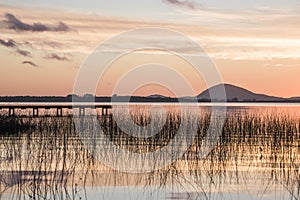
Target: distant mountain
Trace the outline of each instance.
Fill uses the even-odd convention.
[[[224,85],[226,95],[226,99],[224,99],[220,96],[215,99],[212,99],[212,101],[218,101],[239,102],[295,102],[300,103],[300,96],[296,97],[286,98],[264,95],[266,94],[258,94],[243,88],[229,84],[219,84],[208,89],[196,96],[199,102],[210,102],[211,100],[209,90],[219,95]],[[64,97],[60,96],[0,96],[0,102],[71,102],[75,100],[79,102],[105,102],[109,103],[113,99],[109,96],[96,96],[90,95],[78,96],[74,94],[71,94]],[[118,96],[114,97],[114,101],[119,102],[127,102],[129,97],[130,102],[186,102],[194,102],[196,97],[181,97],[178,99],[174,97],[168,97],[158,94],[154,94],[145,97],[141,96]]]
[[[211,99],[209,91],[213,92],[217,94],[220,94],[222,90],[223,86],[225,88],[226,96],[226,101],[284,101],[285,99],[280,97],[270,96],[263,94],[259,94],[255,93],[243,88],[229,84],[220,84],[215,86],[214,86],[204,91],[197,96],[198,100],[202,101],[205,100],[209,100]],[[220,98],[222,98],[221,96],[213,100],[219,101],[223,101],[225,100]]]

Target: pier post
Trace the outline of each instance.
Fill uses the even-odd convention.
[[[15,111],[14,108],[9,108],[9,116],[14,116],[15,115]]]
[[[33,108],[33,116],[37,117],[39,115],[38,108]]]
[[[85,116],[85,108],[81,108],[80,106],[79,111],[79,115],[81,116]]]
[[[62,116],[62,108],[57,108],[57,117]]]
[[[108,115],[108,108],[104,107],[102,107],[102,115],[104,116]]]

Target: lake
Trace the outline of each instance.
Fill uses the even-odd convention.
[[[88,111],[86,116],[71,116],[73,110],[66,110],[64,117],[32,117],[29,110],[16,110],[16,117],[8,117],[6,109],[1,111],[0,122],[1,139],[0,144],[0,199],[148,199],[184,199],[188,200],[199,199],[300,199],[300,193],[300,136],[300,104],[282,103],[228,103],[224,113],[224,104],[201,103],[200,106],[185,104],[181,107],[176,104],[131,104],[128,110],[120,103],[108,116],[92,115],[99,112]],[[11,105],[14,103],[5,103],[3,105]],[[33,105],[41,105],[44,103],[36,103]],[[55,112],[53,109],[46,112]]]

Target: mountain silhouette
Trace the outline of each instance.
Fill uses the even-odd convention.
[[[220,84],[207,89],[196,96],[199,102],[221,101],[234,102],[285,102],[300,103],[300,96],[285,98],[255,93],[246,89],[230,84]],[[90,102],[89,100],[94,98],[95,102],[104,102],[111,103],[111,96],[94,96],[88,95],[80,96],[73,94],[71,94],[64,97],[62,96],[0,96],[0,102],[63,102],[72,102],[74,96],[80,102]],[[115,99],[119,102],[126,102],[130,97],[130,102],[178,102],[178,99],[183,102],[195,102],[195,97],[191,97],[187,96],[183,97],[170,97],[164,96],[160,94],[154,94],[147,96],[116,96],[119,98]],[[224,98],[220,95],[223,88],[224,87],[226,94],[226,99],[221,99]],[[214,96],[211,100],[210,92],[218,95],[216,99]]]
[[[258,94],[237,86],[229,84],[219,84],[208,89],[196,96],[200,100],[209,100],[224,101],[221,96],[216,98],[215,99],[210,97],[210,92],[214,93],[215,94],[222,94],[221,92],[223,88],[224,87],[226,95],[226,101],[280,101],[284,100],[284,98],[272,96],[270,96],[263,94]]]

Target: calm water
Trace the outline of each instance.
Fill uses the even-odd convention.
[[[300,199],[300,174],[299,170],[300,162],[300,104],[237,104],[232,103],[227,105],[227,114],[221,135],[217,137],[217,142],[212,142],[213,148],[207,156],[201,157],[202,150],[209,142],[203,142],[207,136],[211,119],[210,104],[202,104],[200,108],[186,104],[185,116],[180,115],[180,108],[174,104],[167,104],[163,105],[167,114],[165,119],[160,107],[155,107],[151,117],[150,104],[138,104],[130,106],[130,118],[139,127],[149,127],[148,131],[157,131],[156,127],[161,126],[156,135],[146,136],[142,135],[143,129],[134,127],[125,116],[121,106],[113,116],[96,119],[103,131],[102,135],[98,135],[93,123],[95,119],[91,116],[86,116],[86,120],[69,117],[31,117],[12,119],[2,116],[0,150],[0,199],[7,199],[187,199]],[[188,119],[185,125],[183,136],[192,134],[191,127],[198,123],[196,134],[182,155],[152,173],[145,170],[157,165],[173,156],[175,151],[181,148],[182,141],[188,143],[186,138],[176,138],[184,120],[184,116]],[[156,152],[171,144],[171,149],[162,152],[159,157],[148,160],[147,153]],[[128,159],[122,159],[120,152],[115,149],[122,149],[126,154]],[[17,114],[26,114],[30,115],[30,111],[19,110]],[[135,160],[130,155],[142,155]],[[132,169],[140,169],[140,173],[133,173]],[[121,119],[121,125],[116,123],[117,119]],[[89,143],[85,141],[98,141],[93,143]],[[128,128],[124,131],[119,127]],[[64,111],[69,114],[73,111]],[[2,110],[3,116],[6,111]],[[178,142],[172,143],[173,139]],[[7,125],[11,124],[13,128]]]

